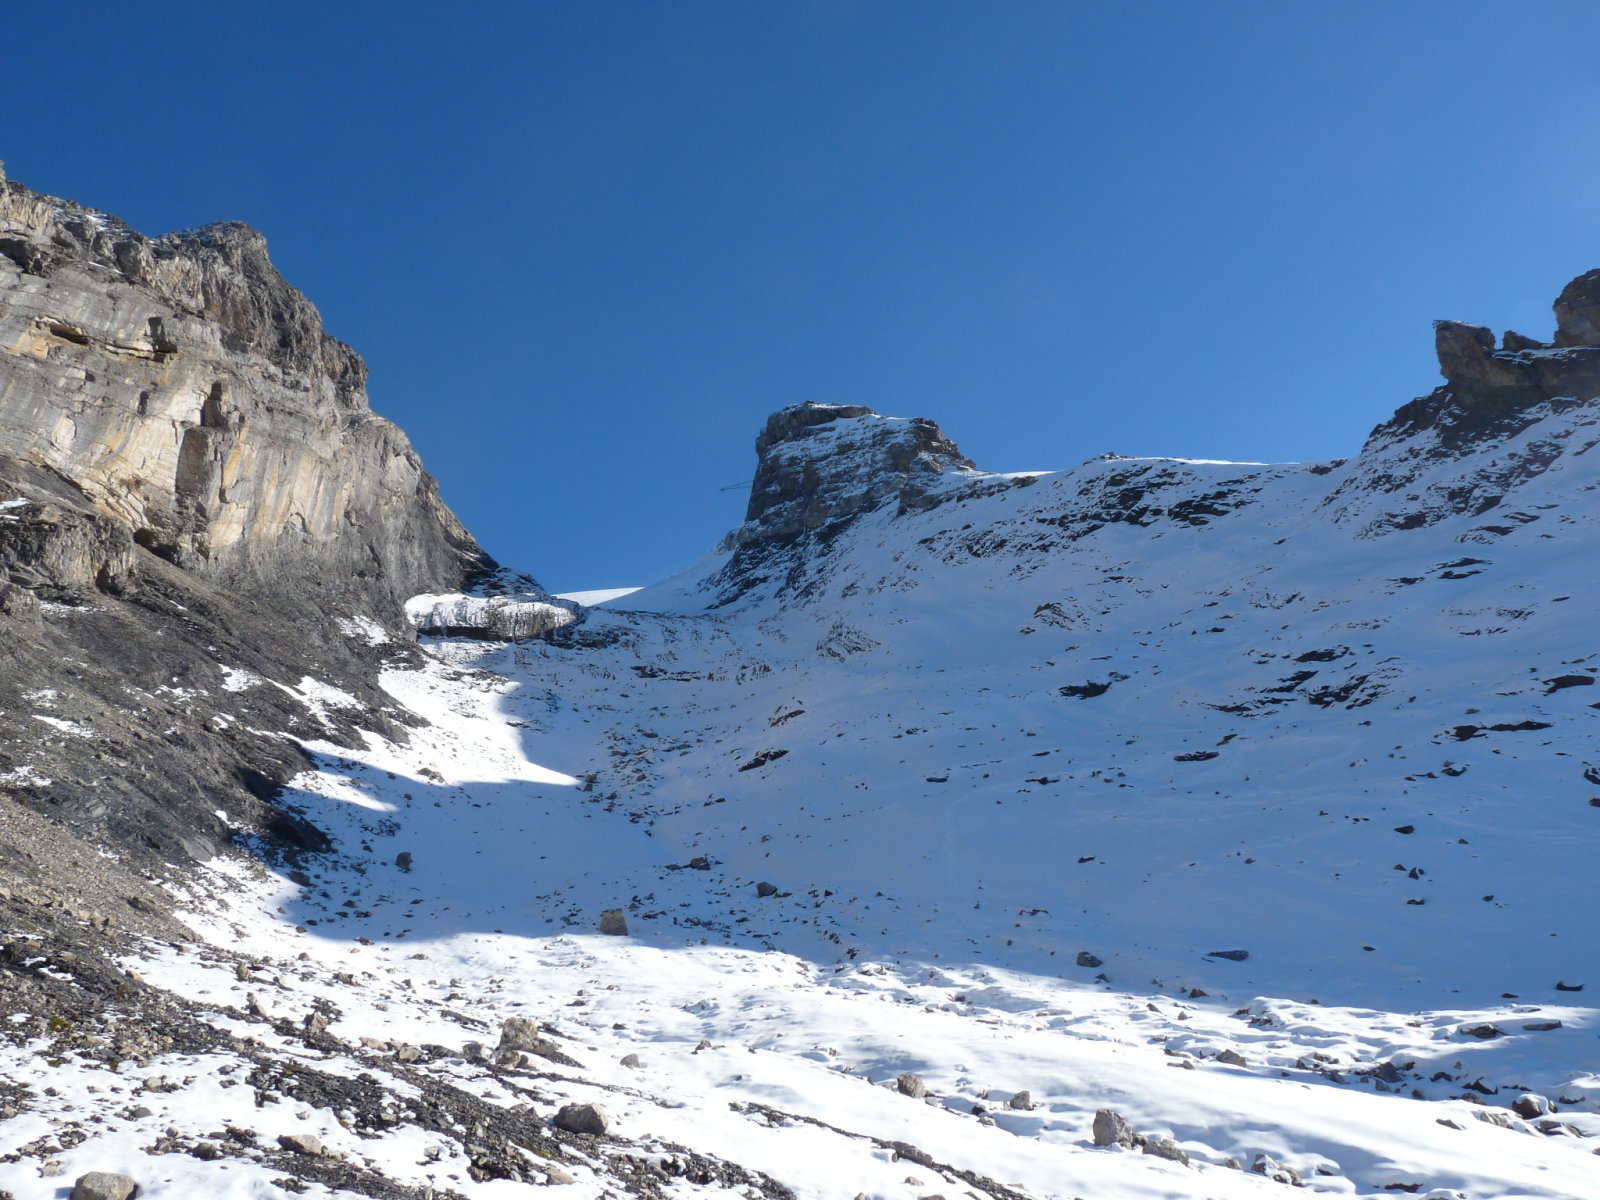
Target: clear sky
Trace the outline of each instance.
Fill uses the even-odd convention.
[[[559,590],[647,583],[695,559],[741,518],[755,434],[769,411],[804,400],[865,404],[892,415],[933,417],[984,468],[1065,468],[1099,453],[1278,460],[1347,456],[1393,408],[1437,383],[1429,321],[1448,316],[1548,336],[1550,302],[1567,279],[1600,263],[1600,6],[1593,3],[1359,2],[1030,3],[1025,0],[550,0],[546,2],[88,2],[7,41],[0,154],[14,180],[109,211],[148,233],[237,218],[263,230],[276,264],[370,364],[373,407],[405,427],[452,505],[491,553]]]

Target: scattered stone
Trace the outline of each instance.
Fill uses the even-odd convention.
[[[757,891],[758,897],[764,898],[777,895],[778,891],[777,887],[771,883],[766,881],[762,881],[757,883]]]
[[[1217,1062],[1245,1068],[1249,1065],[1246,1059],[1235,1050],[1228,1048],[1220,1052],[1216,1057]]]
[[[1530,1120],[1550,1114],[1553,1110],[1549,1100],[1544,1096],[1534,1093],[1524,1093],[1516,1098],[1511,1105],[1511,1110],[1521,1117]]]
[[[629,1053],[621,1058],[619,1061],[622,1066],[635,1069],[641,1068],[643,1064],[639,1057],[636,1053]]]
[[[1097,968],[1103,965],[1103,960],[1089,951],[1079,951],[1076,957],[1076,965],[1080,967],[1091,968]]]
[[[1146,1139],[1142,1147],[1143,1153],[1177,1162],[1183,1165],[1189,1165],[1189,1156],[1170,1136],[1151,1139]]]
[[[303,1024],[308,1034],[315,1036],[324,1033],[329,1025],[329,1019],[323,1014],[313,1010],[303,1018]]]
[[[422,1052],[418,1047],[404,1043],[396,1043],[393,1051],[395,1060],[401,1063],[413,1063],[421,1060]]]
[[[1100,1109],[1095,1114],[1093,1121],[1093,1143],[1097,1146],[1121,1145],[1130,1147],[1134,1144],[1135,1134],[1130,1124],[1121,1115],[1110,1109]]]
[[[1243,961],[1249,958],[1249,951],[1240,949],[1215,951],[1209,953],[1206,957],[1222,959],[1233,961]]]
[[[128,1200],[137,1195],[138,1187],[135,1181],[126,1175],[104,1172],[91,1172],[78,1177],[70,1195],[70,1200]]]
[[[1034,1107],[1029,1090],[1022,1090],[1015,1093],[1008,1101],[1008,1107],[1013,1110],[1024,1111],[1032,1111]]]
[[[599,930],[602,934],[620,936],[627,936],[628,928],[624,912],[620,909],[607,909],[602,912],[599,924]]]
[[[477,1062],[483,1060],[485,1049],[483,1043],[475,1041],[469,1041],[464,1043],[461,1056],[468,1061]]]
[[[398,854],[394,861],[395,866],[403,872],[408,872],[412,869],[413,857],[411,853],[407,851],[403,851]]]
[[[1542,1032],[1551,1031],[1562,1028],[1562,1022],[1558,1020],[1544,1020],[1526,1023],[1521,1026],[1522,1030],[1530,1032]]]
[[[552,1119],[553,1126],[566,1132],[598,1136],[604,1134],[610,1126],[610,1117],[600,1105],[589,1103],[572,1103],[563,1106]]]
[[[1563,981],[1559,981],[1555,986],[1556,991],[1571,992],[1580,992],[1584,990],[1585,984],[1569,984]]]
[[[291,1152],[316,1157],[326,1156],[327,1152],[325,1145],[316,1135],[308,1133],[293,1133],[278,1136],[277,1141],[280,1147]]]
[[[1491,1023],[1482,1023],[1474,1025],[1460,1027],[1457,1032],[1462,1035],[1486,1040],[1498,1037],[1501,1033],[1497,1026]]]
[[[899,1093],[908,1097],[920,1099],[928,1096],[929,1092],[923,1080],[918,1075],[910,1073],[902,1073],[896,1077],[896,1086]]]
[[[687,863],[688,868],[697,870],[708,871],[711,869],[711,864],[708,858],[704,856],[696,856]]]

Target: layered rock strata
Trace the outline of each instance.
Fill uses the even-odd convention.
[[[357,353],[325,333],[315,307],[275,271],[260,233],[234,222],[148,239],[108,215],[7,182],[0,168],[0,454],[72,481],[97,511],[125,523],[136,543],[177,565],[228,586],[321,589],[330,581],[385,622],[396,623],[401,600],[420,591],[448,591],[486,563],[482,552],[446,507],[402,431],[370,410],[365,390],[366,368]]]

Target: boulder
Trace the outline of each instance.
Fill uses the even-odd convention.
[[[608,909],[603,911],[600,917],[599,930],[602,934],[618,936],[627,936],[628,928],[624,912],[620,909]]]
[[[1130,1124],[1121,1115],[1110,1109],[1100,1109],[1095,1113],[1092,1131],[1094,1146],[1133,1146],[1135,1139],[1135,1134]]]
[[[1553,1110],[1549,1100],[1544,1096],[1534,1093],[1524,1093],[1516,1098],[1511,1105],[1512,1111],[1522,1118],[1530,1120],[1550,1114]]]
[[[929,1093],[928,1089],[921,1077],[911,1073],[902,1073],[897,1076],[896,1087],[900,1094],[913,1098],[925,1098]]]
[[[132,1178],[122,1174],[103,1172],[90,1172],[79,1177],[70,1194],[70,1200],[130,1200],[138,1194],[138,1186]]]
[[[562,1107],[551,1120],[555,1127],[570,1133],[598,1136],[607,1132],[611,1120],[603,1107],[590,1103],[570,1103]]]
[[[280,1147],[291,1152],[310,1156],[321,1157],[327,1154],[326,1146],[316,1135],[309,1133],[293,1133],[278,1136],[277,1140]]]
[[[1088,951],[1081,951],[1077,954],[1075,962],[1077,966],[1088,968],[1097,968],[1103,965],[1103,960],[1094,954]]]
[[[1007,1105],[1011,1110],[1026,1111],[1032,1111],[1034,1107],[1029,1090],[1022,1090],[1015,1093],[1009,1100]]]

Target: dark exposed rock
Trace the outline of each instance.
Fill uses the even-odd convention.
[[[771,415],[756,441],[757,464],[744,523],[724,540],[733,557],[712,584],[726,605],[755,588],[785,580],[788,587],[798,583],[808,564],[847,523],[862,514],[893,504],[903,511],[925,507],[947,473],[973,470],[973,465],[931,420],[884,417],[863,406],[812,404],[795,405]]]
[[[1075,964],[1080,967],[1091,968],[1097,968],[1103,965],[1103,960],[1094,954],[1088,951],[1079,951],[1075,960]]]
[[[1249,952],[1240,949],[1215,951],[1209,953],[1206,957],[1222,959],[1233,961],[1246,961],[1249,957]]]
[[[1600,270],[1591,270],[1569,282],[1555,301],[1554,308],[1557,326],[1555,340],[1556,346],[1600,346]]]
[[[1525,1093],[1515,1098],[1510,1106],[1512,1111],[1518,1116],[1529,1120],[1548,1115],[1552,1110],[1549,1100],[1544,1096],[1534,1093]]]
[[[618,936],[626,936],[628,932],[628,927],[624,910],[615,908],[602,911],[599,923],[599,930],[602,934]]]

